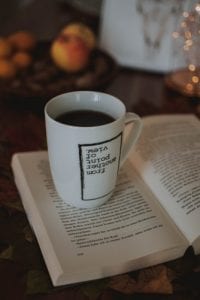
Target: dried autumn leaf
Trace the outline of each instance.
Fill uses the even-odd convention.
[[[122,275],[116,276],[115,276],[111,278],[111,280],[109,284],[109,287],[119,292],[126,294],[132,294],[136,292],[137,290],[137,285],[136,281],[127,274]]]
[[[41,270],[30,270],[28,273],[27,277],[26,288],[26,294],[31,295],[41,293],[47,293],[52,289],[52,285],[51,284],[50,279],[46,272],[44,272]]]
[[[97,299],[102,292],[104,290],[105,290],[108,285],[108,279],[104,278],[106,279],[96,280],[98,281],[93,281],[82,284],[81,288],[81,292],[90,299]]]
[[[26,240],[31,243],[35,240],[35,237],[30,227],[30,225],[29,227],[28,225],[24,227],[23,232]]]
[[[8,247],[1,252],[0,253],[0,259],[6,259],[11,260],[13,257],[13,247],[14,246],[10,245]]]
[[[137,286],[138,287],[137,292],[140,293],[146,293],[165,294],[172,294],[173,292],[173,287],[170,280],[170,276],[168,274],[168,270],[166,266],[164,265],[159,265],[157,266],[141,270],[138,277]]]
[[[6,201],[1,204],[4,208],[6,208],[9,214],[13,214],[13,211],[22,212],[24,212],[24,209],[20,200],[15,200],[17,201]]]

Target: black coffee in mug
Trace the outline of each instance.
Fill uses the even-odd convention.
[[[66,112],[56,117],[56,121],[68,125],[84,127],[88,127],[104,125],[113,122],[115,119],[111,116],[103,112],[98,111],[86,110],[76,110],[72,111]]]

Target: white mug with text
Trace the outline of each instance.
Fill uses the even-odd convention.
[[[115,187],[119,168],[123,163],[140,135],[142,124],[140,117],[134,113],[127,113],[124,104],[114,96],[104,93],[92,91],[75,91],[56,96],[47,103],[45,107],[45,116],[48,152],[51,171],[56,190],[61,198],[67,203],[80,208],[91,208],[96,207],[102,204],[110,198]],[[125,140],[123,140],[123,132],[127,123],[132,123],[131,128]]]

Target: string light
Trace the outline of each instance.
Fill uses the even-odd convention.
[[[182,48],[185,60],[187,65],[186,69],[182,70],[176,71],[178,77],[180,78],[180,74],[182,75],[184,84],[182,87],[187,94],[188,91],[188,95],[194,95],[200,97],[200,3],[196,3],[191,11],[185,11],[181,14],[183,18],[180,24],[179,30],[173,32],[172,35],[174,39],[178,40],[178,39],[182,41]]]
[[[179,28],[175,31],[171,33],[174,40],[174,45],[178,51],[173,53],[179,55],[176,57],[183,59],[184,57],[184,66],[181,67],[183,61],[178,59],[178,65],[174,71],[165,76],[165,81],[168,86],[173,89],[187,96],[196,97],[200,97],[200,4],[199,0],[193,7],[191,11],[183,11],[181,15],[181,20],[179,24]]]
[[[196,66],[192,64],[189,64],[188,69],[193,72],[196,70]]]

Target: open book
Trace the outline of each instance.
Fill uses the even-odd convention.
[[[31,152],[14,154],[12,161],[12,166],[17,186],[28,218],[37,238],[54,286],[91,280],[123,273],[174,259],[182,256],[188,246],[192,245],[196,254],[200,252],[200,122],[194,115],[163,115],[143,118],[143,131],[140,139],[135,149],[119,173],[117,185],[114,194],[106,204],[94,209],[80,209],[72,207],[62,201],[56,193],[52,180],[46,151]]]

